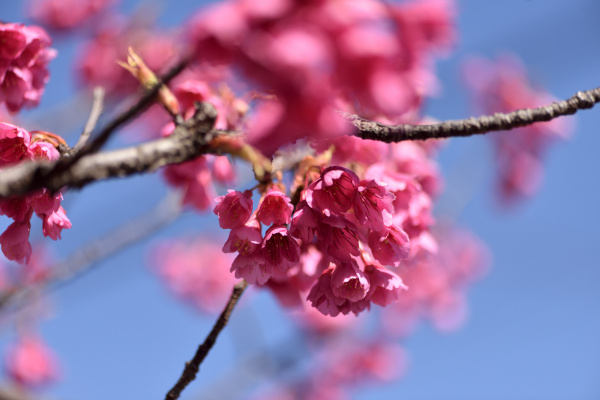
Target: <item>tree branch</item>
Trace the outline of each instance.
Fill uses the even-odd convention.
[[[468,136],[496,131],[509,130],[539,122],[549,121],[558,117],[575,114],[578,110],[591,108],[600,101],[600,87],[589,91],[578,92],[569,99],[553,103],[549,105],[531,109],[518,110],[508,113],[497,113],[491,116],[473,117],[461,120],[452,120],[434,124],[424,125],[411,125],[407,124],[393,125],[387,125],[364,119],[356,115],[346,113],[342,113],[345,118],[359,130],[355,135],[362,138],[391,143],[412,140],[421,140]]]
[[[116,177],[122,177],[145,172],[150,172],[169,164],[184,162],[207,152],[207,144],[215,134],[212,130],[217,115],[216,110],[210,103],[201,103],[194,117],[177,126],[171,135],[167,137],[147,142],[140,145],[117,150],[87,155],[81,159],[67,170],[56,173],[49,173],[57,163],[47,163],[31,162],[22,164],[12,168],[7,168],[2,171],[2,178],[0,182],[0,198],[26,194],[41,187],[56,191],[66,186],[79,188],[91,182]]]
[[[239,299],[249,284],[243,279],[240,283],[236,284],[225,308],[217,320],[215,324],[203,343],[198,348],[192,360],[186,363],[184,370],[178,381],[166,396],[166,400],[174,400],[178,399],[181,393],[195,378],[199,370],[200,365],[214,345],[220,333],[227,324],[233,310]]]
[[[80,188],[89,183],[95,181],[153,171],[163,166],[183,162],[208,152],[206,144],[210,139],[221,132],[209,129],[204,125],[200,127],[192,126],[187,121],[176,128],[179,133],[168,137],[144,143],[138,146],[113,151],[82,156],[87,146],[74,156],[82,158],[64,171],[58,171],[54,168],[57,162],[51,163],[28,162],[12,168],[3,168],[0,183],[0,198],[23,195],[44,187],[53,190],[58,190],[65,186]],[[468,136],[502,130],[508,130],[540,122],[549,121],[557,117],[574,114],[579,110],[591,108],[600,101],[600,87],[583,92],[579,92],[569,99],[538,108],[518,110],[507,114],[497,113],[491,116],[454,120],[428,125],[410,125],[406,124],[391,126],[364,119],[356,115],[342,113],[347,120],[358,129],[357,136],[366,139],[376,140],[388,143],[415,140]],[[211,105],[210,118],[216,118],[216,112]],[[112,124],[115,130],[119,124]],[[113,130],[105,128],[104,133]]]
[[[189,64],[189,58],[187,56],[175,65],[164,75],[160,78],[158,83],[153,88],[149,90],[134,104],[128,109],[117,116],[102,129],[94,140],[85,146],[74,156],[63,161],[56,165],[55,169],[60,172],[67,169],[85,155],[96,152],[107,142],[110,137],[117,129],[131,120],[140,113],[147,109],[154,101],[162,85],[166,84],[181,72]]]
[[[103,109],[103,104],[105,92],[102,87],[95,87],[93,91],[93,101],[92,106],[89,117],[86,123],[83,131],[75,146],[73,147],[72,152],[75,153],[79,151],[87,142],[94,129],[101,114]]]

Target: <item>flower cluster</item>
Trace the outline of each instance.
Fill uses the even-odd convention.
[[[5,370],[13,382],[22,387],[37,388],[48,384],[57,380],[60,374],[55,355],[47,346],[41,338],[34,334],[28,333],[19,337],[17,341],[10,347],[5,357]]]
[[[202,312],[211,313],[216,313],[220,312],[229,295],[236,280],[224,267],[229,266],[232,260],[230,256],[224,253],[210,241],[205,238],[199,238],[191,242],[164,242],[153,248],[151,255],[151,264],[166,284],[169,289],[182,299],[190,303]]]
[[[90,87],[101,86],[110,94],[116,96],[129,94],[135,91],[139,85],[129,72],[117,65],[116,61],[126,59],[129,46],[134,48],[151,70],[160,72],[175,58],[179,48],[173,35],[167,32],[160,32],[155,30],[150,26],[141,26],[128,21],[122,17],[113,15],[103,19],[97,28],[94,37],[85,43],[78,59],[77,66],[82,82]]]
[[[402,277],[411,290],[407,291],[398,301],[384,310],[382,321],[384,330],[394,336],[407,337],[422,319],[430,320],[434,327],[442,331],[454,330],[464,322],[467,312],[466,290],[471,284],[485,273],[490,263],[490,256],[487,248],[474,236],[469,232],[455,228],[449,229],[437,230],[436,234],[439,244],[439,251],[434,256],[417,260],[410,267],[402,269]]]
[[[543,175],[543,159],[551,143],[568,138],[572,129],[569,119],[555,119],[549,122],[539,123],[518,129],[510,135],[499,133],[489,135],[494,141],[498,173],[497,182],[498,193],[504,202],[511,203],[531,196],[537,192]],[[537,107],[551,103],[555,100],[544,91],[532,87],[527,77],[525,69],[518,60],[509,56],[504,56],[493,62],[485,59],[472,59],[467,63],[465,76],[474,93],[474,101],[483,113],[510,112],[519,109]]]
[[[7,109],[12,113],[17,112],[24,107],[31,107],[38,104],[49,77],[47,66],[50,60],[56,56],[56,51],[50,48],[51,40],[47,33],[42,28],[35,26],[27,26],[15,23],[0,23],[0,84],[0,104],[4,103]]]
[[[292,380],[284,380],[271,386],[268,392],[260,392],[258,396],[250,397],[253,399],[284,400],[302,400],[317,399],[340,400],[348,399],[349,395],[365,384],[386,383],[397,379],[404,373],[407,357],[403,349],[398,345],[386,342],[384,338],[371,339],[357,338],[350,339],[346,337],[336,337],[337,340],[326,340],[323,346],[312,350],[315,356],[311,363],[311,367],[305,369],[304,375]],[[286,367],[294,361],[294,354],[284,354],[287,362],[281,366]]]
[[[61,30],[66,30],[76,28],[88,23],[92,18],[112,4],[115,0],[31,0],[29,6],[29,10],[32,17],[45,26],[52,29]]]
[[[384,266],[398,267],[410,255],[409,236],[402,226],[410,228],[417,242],[428,221],[423,221],[423,193],[418,184],[407,177],[399,176],[390,191],[387,184],[375,179],[360,179],[352,170],[339,166],[332,166],[324,169],[300,194],[300,200],[294,209],[288,197],[275,185],[265,192],[257,209],[253,214],[252,192],[229,191],[227,195],[219,197],[214,211],[219,217],[220,227],[232,230],[222,251],[239,253],[231,267],[237,276],[255,284],[268,285],[285,305],[301,305],[300,294],[308,291],[308,301],[323,314],[334,316],[351,312],[356,314],[370,307],[371,303],[385,306],[398,298],[400,291],[407,289],[400,277]],[[261,225],[269,226],[263,238]]]
[[[183,204],[189,205],[200,211],[207,210],[212,205],[215,194],[213,181],[222,184],[233,184],[236,180],[236,173],[234,167],[226,156],[205,155],[183,163],[166,167],[164,173],[166,181],[172,186],[183,189]],[[215,128],[231,130],[238,129],[248,108],[247,103],[241,99],[236,97],[228,87],[222,86],[216,90],[210,83],[216,77],[211,77],[206,71],[196,70],[187,70],[180,79],[175,82],[172,89],[185,119],[192,117],[194,110],[194,102],[209,102],[214,105],[218,112]],[[169,135],[175,127],[172,121],[163,127],[163,135]]]
[[[277,279],[285,279],[288,270],[297,265],[300,259],[300,247],[296,239],[292,237],[286,225],[290,223],[293,208],[288,197],[276,187],[272,187],[263,197],[255,213],[253,211],[252,191],[241,192],[229,190],[227,195],[218,197],[214,212],[219,218],[219,225],[224,229],[232,229],[222,251],[228,253],[239,253],[232,264],[231,270],[237,278],[244,278],[250,283],[264,285],[270,278]],[[263,238],[261,224],[270,225]]]
[[[28,263],[32,250],[29,241],[29,235],[31,227],[31,218],[34,212],[43,220],[43,234],[50,237],[54,240],[60,239],[62,229],[71,229],[71,224],[64,210],[61,206],[62,196],[59,192],[55,193],[43,190],[25,196],[6,199],[0,199],[0,215],[5,215],[14,221],[0,236],[0,244],[2,251],[7,258],[22,263]],[[9,166],[14,165],[24,160],[39,160],[52,161],[59,158],[59,152],[51,142],[57,140],[57,136],[44,132],[29,132],[15,125],[0,122],[0,169]]]
[[[234,65],[259,90],[276,95],[274,99],[260,102],[249,125],[248,137],[251,144],[270,156],[279,147],[306,136],[319,138],[347,133],[350,128],[339,117],[337,110],[374,114],[395,119],[411,119],[420,106],[423,96],[434,89],[434,76],[431,70],[430,56],[434,51],[451,45],[455,36],[452,21],[453,14],[450,0],[429,0],[407,5],[387,4],[374,0],[359,0],[347,1],[331,0],[302,2],[283,0],[274,0],[259,3],[246,0],[230,0],[213,6],[207,11],[199,14],[190,22],[189,35],[199,60]]]

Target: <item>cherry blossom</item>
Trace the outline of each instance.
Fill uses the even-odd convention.
[[[49,77],[47,65],[56,55],[56,51],[50,48],[51,40],[47,33],[42,28],[35,26],[29,26],[13,23],[0,23],[0,41],[3,45],[0,54],[0,104],[4,103],[7,109],[12,113],[19,112],[23,107],[28,108],[38,105]]]
[[[28,334],[19,338],[6,353],[5,360],[5,368],[7,373],[12,380],[19,385],[32,388],[36,388],[51,383],[58,379],[59,375],[58,365],[55,356],[42,340],[34,335]]]

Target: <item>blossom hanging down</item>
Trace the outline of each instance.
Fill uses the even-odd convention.
[[[47,65],[56,55],[56,51],[50,48],[51,40],[47,33],[42,28],[35,26],[27,26],[15,23],[0,23],[0,104],[4,104],[11,113],[19,112],[23,107],[28,108],[38,105],[49,77]]]
[[[29,237],[31,226],[31,218],[34,213],[43,220],[43,234],[55,240],[60,239],[62,230],[71,228],[71,224],[61,203],[62,199],[60,192],[52,193],[44,189],[25,196],[0,199],[0,214],[13,219],[13,223],[0,235],[0,246],[3,253],[8,259],[22,263],[28,263],[32,250],[29,241]],[[51,142],[55,142],[58,136],[44,132],[29,132],[17,126],[6,123],[0,123],[0,170],[17,164],[24,160],[36,160],[53,161],[61,157],[58,151]]]

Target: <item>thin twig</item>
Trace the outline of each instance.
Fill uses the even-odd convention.
[[[87,142],[89,138],[96,126],[98,120],[103,110],[103,106],[105,91],[102,87],[95,87],[93,91],[93,101],[92,106],[89,117],[85,125],[82,133],[72,150],[72,154],[78,152]]]
[[[153,88],[149,90],[133,105],[127,110],[115,118],[100,131],[98,135],[89,145],[86,149],[81,151],[85,154],[99,150],[116,130],[122,125],[128,122],[151,105],[154,101],[162,85],[166,85],[175,77],[185,69],[191,60],[186,57],[175,65],[160,78],[158,83]]]
[[[85,245],[64,260],[57,263],[48,268],[49,273],[43,280],[36,282],[33,286],[29,285],[20,287],[14,287],[0,294],[0,310],[4,309],[10,304],[16,304],[16,309],[25,304],[31,293],[50,286],[55,287],[71,282],[88,271],[101,260],[112,256],[147,237],[173,221],[182,213],[180,193],[172,192],[150,210],[114,229],[107,234]]]
[[[578,92],[569,99],[553,103],[549,105],[531,109],[518,110],[508,113],[497,113],[491,116],[473,117],[461,120],[452,120],[434,124],[424,125],[411,125],[407,124],[395,125],[387,125],[364,119],[356,115],[343,113],[344,117],[359,130],[356,135],[364,139],[370,139],[390,143],[411,140],[421,140],[468,136],[498,131],[509,130],[539,122],[549,121],[558,117],[575,114],[578,110],[591,108],[600,101],[600,87],[589,91]]]
[[[244,280],[236,284],[225,308],[215,323],[215,324],[203,343],[198,348],[192,360],[186,363],[184,370],[178,381],[166,396],[166,400],[174,400],[178,399],[181,393],[195,378],[199,370],[200,365],[214,345],[220,333],[227,324],[233,310],[239,299],[248,285],[246,281]]]

